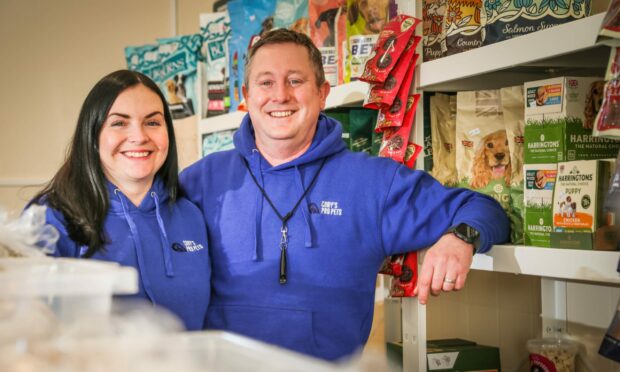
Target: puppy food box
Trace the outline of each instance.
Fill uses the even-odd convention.
[[[581,249],[593,249],[593,234],[604,222],[603,202],[608,188],[611,171],[611,162],[602,160],[563,162],[558,164],[557,176],[553,200],[553,230],[551,234],[551,245],[555,247]]]
[[[524,240],[526,245],[545,247],[550,247],[550,237],[553,227],[553,192],[556,182],[557,164],[528,164],[523,166],[523,171],[525,179],[524,186],[525,212]]]
[[[525,162],[531,164],[550,163],[564,161],[604,159],[614,158],[620,148],[620,141],[592,136],[592,129],[584,128],[583,123],[591,119],[592,114],[593,94],[589,94],[592,84],[601,79],[593,77],[562,77],[557,78],[525,83],[525,97]]]

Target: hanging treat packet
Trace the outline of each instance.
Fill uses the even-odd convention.
[[[169,38],[163,38],[157,40],[159,44],[158,51],[160,64],[159,62],[158,68],[153,69],[150,76],[158,85],[164,94],[170,109],[173,119],[178,119],[188,117],[194,115],[197,104],[197,75],[198,59],[202,42],[202,38],[200,34],[192,34]]]
[[[616,79],[606,82],[601,106],[595,120],[594,135],[616,139],[620,139],[620,79]]]
[[[416,25],[419,23],[419,19],[405,15],[399,15],[387,23],[381,32],[372,52],[372,56],[366,63],[363,74],[360,76],[360,80],[370,83],[384,83],[392,70],[405,50],[411,47],[412,43],[411,39],[414,33]]]
[[[202,118],[210,117],[223,114],[228,112],[230,107],[228,63],[228,40],[230,36],[230,20],[227,12],[219,12],[217,13],[206,13],[200,14],[200,25],[202,38],[201,57],[201,61],[199,64],[201,91],[201,105],[200,112]]]
[[[159,62],[158,45],[154,44],[155,45],[130,46],[125,48],[125,56],[127,64],[127,69],[140,72],[148,76],[151,76],[151,71]]]
[[[344,83],[356,80],[362,75],[366,62],[372,55],[373,48],[379,36],[380,31],[388,20],[389,4],[389,0],[366,1],[368,0],[347,0],[347,18],[346,27],[347,41],[345,71]]]
[[[422,151],[423,147],[419,145],[412,142],[409,142],[405,153],[404,162],[407,167],[411,169],[415,169],[415,163],[419,155]]]
[[[400,268],[393,271],[400,273],[398,275],[394,275],[394,278],[390,292],[390,296],[395,297],[409,297],[413,296],[413,292],[417,283],[417,252],[410,252],[400,255],[398,255],[394,261],[393,266],[400,265]]]
[[[423,61],[426,62],[445,56],[446,52],[446,34],[443,25],[447,7],[447,0],[423,0],[422,4],[423,24]]]
[[[406,78],[406,74],[410,66],[415,69],[419,55],[415,53],[415,49],[421,38],[419,37],[412,37],[405,51],[394,68],[387,77],[384,83],[380,83],[372,84],[365,102],[364,107],[378,110],[387,108],[391,106],[396,98],[400,88]]]
[[[611,0],[608,8],[602,23],[601,28],[599,32],[599,37],[597,41],[608,41],[609,44],[617,46],[620,42],[620,0]]]
[[[342,60],[344,57],[342,53],[343,49],[339,47],[346,38],[346,0],[309,0],[309,18],[310,36],[313,42],[322,54],[322,62],[326,80],[332,87],[342,83]]]
[[[400,163],[404,163],[404,159],[410,134],[412,129],[415,110],[420,97],[419,93],[408,97],[406,107],[406,113],[403,121],[400,127],[386,129],[384,132],[383,142],[378,156],[390,158]]]
[[[376,126],[374,131],[381,131],[393,127],[398,127],[402,125],[404,118],[406,114],[407,106],[406,104],[413,79],[415,67],[415,65],[410,64],[395,98],[391,106],[380,110]]]

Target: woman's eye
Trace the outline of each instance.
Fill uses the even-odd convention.
[[[146,125],[151,126],[159,126],[162,124],[158,121],[150,121],[146,123],[148,124]]]
[[[124,122],[122,121],[115,121],[110,124],[111,127],[122,127],[124,124]]]

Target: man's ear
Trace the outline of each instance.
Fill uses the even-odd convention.
[[[326,105],[326,100],[329,94],[330,90],[330,86],[329,82],[325,81],[319,88],[319,96],[321,100],[321,110],[324,110]]]
[[[243,84],[242,87],[242,92],[243,98],[247,103],[248,90],[245,84]]]

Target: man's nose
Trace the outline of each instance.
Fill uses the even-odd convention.
[[[276,88],[273,92],[273,100],[280,102],[289,100],[290,94],[290,90],[291,88],[288,83],[284,83],[282,84],[278,84],[277,83]]]

